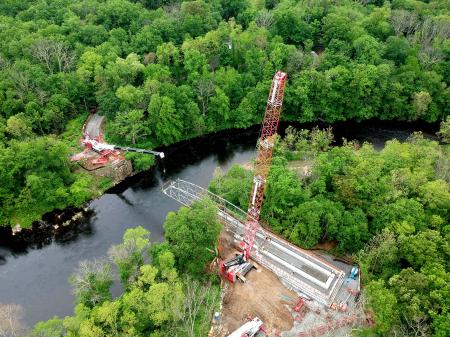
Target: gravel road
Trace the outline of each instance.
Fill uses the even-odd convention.
[[[102,131],[101,126],[105,117],[97,114],[93,114],[95,115],[92,115],[87,124],[85,130],[89,135],[91,137],[97,137]]]

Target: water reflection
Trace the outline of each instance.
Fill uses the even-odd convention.
[[[60,228],[55,236],[51,235],[44,231],[37,231],[23,240],[10,240],[5,233],[6,228],[0,228],[0,303],[16,303],[24,306],[26,322],[30,326],[39,320],[46,320],[56,315],[63,316],[72,314],[73,298],[67,279],[81,260],[106,256],[108,249],[111,245],[120,243],[125,230],[130,227],[141,225],[150,230],[153,241],[160,241],[164,238],[162,225],[168,212],[179,209],[178,204],[161,193],[160,188],[163,180],[181,178],[206,187],[217,167],[227,170],[232,163],[247,163],[253,157],[257,135],[260,126],[247,130],[221,133],[185,142],[163,150],[166,154],[164,161],[148,171],[134,176],[110,190],[106,194],[90,203],[90,212],[74,229]],[[387,137],[405,139],[413,129],[399,130],[394,128],[391,133],[379,128],[371,129],[366,125],[335,127],[336,140],[340,140],[345,134],[347,139],[373,140],[382,147]],[[287,125],[281,125],[281,134]]]

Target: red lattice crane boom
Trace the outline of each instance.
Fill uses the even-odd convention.
[[[220,262],[220,267],[227,279],[234,283],[237,277],[243,278],[253,267],[253,264],[249,262],[250,256],[255,240],[257,231],[259,227],[259,221],[267,178],[269,173],[275,139],[280,117],[284,95],[285,80],[288,74],[278,71],[273,78],[271,89],[269,95],[264,118],[259,139],[257,145],[257,153],[255,161],[253,184],[250,197],[243,238],[241,243],[242,253],[238,254],[230,259]]]
[[[245,259],[248,260],[253,247],[256,235],[259,225],[259,220],[264,194],[267,178],[269,173],[275,139],[275,135],[277,131],[284,97],[285,80],[288,74],[278,71],[273,78],[272,84],[267,103],[266,110],[257,147],[257,154],[255,159],[253,185],[250,197],[245,227],[244,238],[242,243]]]

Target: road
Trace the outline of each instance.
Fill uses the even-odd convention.
[[[95,137],[99,136],[102,132],[102,124],[104,120],[104,116],[99,115],[97,114],[93,114],[89,119],[86,126],[85,131],[86,132],[88,133],[90,137]]]

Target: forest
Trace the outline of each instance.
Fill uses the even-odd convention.
[[[284,140],[279,140],[273,160],[261,215],[266,227],[301,247],[312,248],[323,242],[333,242],[333,252],[338,255],[349,255],[360,265],[364,292],[368,305],[374,312],[376,324],[374,328],[363,331],[359,336],[431,336],[442,337],[450,335],[450,146],[426,139],[419,133],[413,134],[408,141],[401,143],[396,140],[389,141],[381,151],[376,151],[372,145],[347,142],[341,147],[331,147],[333,136],[331,130],[296,130],[290,127]],[[226,175],[219,171],[210,186],[211,190],[246,210],[253,176],[251,172],[236,164]],[[449,121],[439,134],[450,136],[448,132]]]
[[[77,152],[81,126],[91,112],[107,116],[106,139],[117,144],[155,148],[226,129],[245,128],[261,123],[272,75],[280,68],[288,73],[282,120],[301,123],[333,123],[341,121],[386,120],[440,124],[440,143],[414,133],[407,142],[391,141],[379,152],[369,144],[346,143],[334,147],[332,129],[290,130],[277,142],[262,214],[264,225],[301,247],[310,248],[331,241],[334,254],[351,256],[361,267],[368,308],[374,312],[375,326],[354,332],[360,336],[425,336],[444,337],[450,335],[450,149],[445,143],[450,143],[450,0],[200,0],[2,0],[0,8],[0,225],[28,227],[47,212],[70,205],[78,206],[98,195],[110,182],[95,179],[69,162],[69,155]],[[215,209],[207,202],[169,214],[164,225],[166,242],[152,245],[150,232],[141,227],[127,229],[120,244],[112,246],[106,258],[81,262],[70,279],[76,300],[74,315],[38,323],[28,336],[134,336],[206,336],[210,318],[219,300],[218,279],[208,271],[221,227],[213,215]],[[225,174],[218,171],[209,188],[246,210],[252,173],[237,165]],[[120,296],[113,298],[110,289],[116,277],[124,288]]]
[[[284,120],[302,122],[329,122],[370,119],[437,122],[449,115],[450,23],[448,1],[384,0],[351,1],[311,0],[200,0],[196,1],[156,0],[129,1],[125,0],[3,0],[0,5],[0,186],[0,224],[27,227],[44,213],[68,205],[78,205],[96,195],[104,182],[92,182],[90,176],[73,170],[67,156],[76,152],[74,125],[81,125],[89,112],[98,112],[108,118],[107,139],[121,145],[137,144],[142,147],[152,148],[224,129],[243,128],[260,123],[271,78],[277,68],[289,73],[283,116]]]

